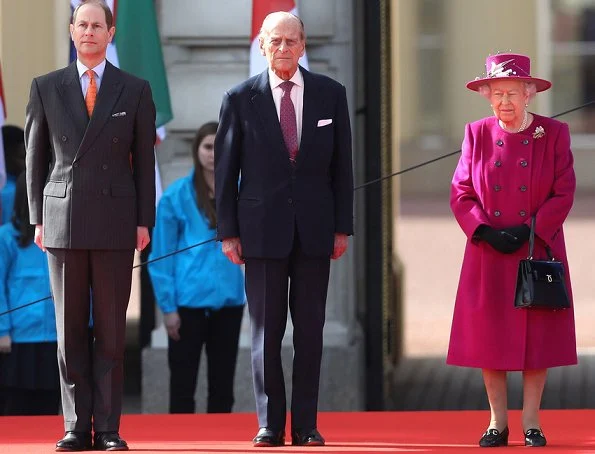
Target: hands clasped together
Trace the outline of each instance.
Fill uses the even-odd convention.
[[[506,254],[514,253],[522,247],[524,243],[528,241],[530,233],[530,229],[528,225],[523,224],[521,225],[500,229],[496,229],[487,225],[482,225],[477,229],[476,234],[477,238],[488,243],[492,248],[499,252]]]

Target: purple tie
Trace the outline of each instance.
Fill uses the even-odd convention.
[[[290,81],[286,81],[278,85],[282,88],[283,92],[280,104],[280,124],[291,163],[294,163],[298,152],[298,142],[296,116],[294,106],[290,96],[294,83]]]

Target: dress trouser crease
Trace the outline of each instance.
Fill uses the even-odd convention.
[[[130,295],[134,250],[88,250],[48,248],[48,259],[51,285],[55,304],[58,339],[58,358],[61,382],[62,404],[66,431],[89,431],[93,428],[97,432],[118,431],[122,407],[123,379],[123,364],[125,345],[126,311]],[[89,344],[89,324],[91,309],[94,341]]]
[[[267,427],[277,430],[284,430],[286,420],[286,407],[285,386],[281,358],[281,345],[286,326],[289,294],[289,307],[292,317],[294,350],[291,407],[291,425],[294,430],[310,430],[317,426],[317,409],[322,351],[323,331],[330,266],[330,258],[304,255],[297,236],[290,256],[282,259],[247,258],[245,262],[246,282],[246,291],[251,322],[252,340],[252,363],[254,388],[259,427]]]

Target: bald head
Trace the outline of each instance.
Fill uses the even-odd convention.
[[[303,41],[305,41],[305,34],[303,21],[297,16],[291,13],[283,11],[279,11],[268,14],[265,18],[262,24],[259,34],[259,40],[263,39],[270,34],[271,30],[279,25],[284,22],[293,22],[299,27],[301,39]]]
[[[294,75],[298,68],[298,61],[304,55],[305,49],[305,44],[304,29],[302,21],[295,15],[285,12],[276,12],[268,15],[263,22],[259,38],[259,44],[261,53],[266,57],[269,67],[277,76],[284,80],[288,80]]]

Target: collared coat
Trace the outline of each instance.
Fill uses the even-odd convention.
[[[573,309],[557,311],[518,309],[514,307],[515,286],[519,260],[528,257],[528,243],[515,253],[503,254],[496,251],[487,243],[473,238],[474,231],[482,224],[502,228],[523,224],[530,225],[532,216],[536,217],[536,241],[534,258],[546,258],[545,245],[549,246],[555,258],[563,262],[567,288],[572,301],[572,293],[563,230],[563,224],[572,206],[576,184],[568,125],[564,123],[534,114],[534,121],[521,133],[510,133],[501,128],[496,117],[488,117],[467,125],[460,158],[452,181],[450,202],[452,210],[467,239],[454,310],[447,364],[501,370],[526,370],[576,364],[577,360]]]
[[[221,108],[219,127],[215,145],[217,217],[217,239],[240,237],[244,256],[252,258],[284,258],[290,254],[296,230],[299,234],[302,249],[308,255],[315,257],[330,256],[333,252],[335,233],[353,234],[353,176],[351,152],[351,131],[345,87],[326,76],[310,72],[300,67],[304,82],[304,91],[301,141],[295,165],[290,162],[276,110],[266,70],[225,93]]]
[[[43,244],[50,248],[110,250],[136,248],[137,226],[153,227],[155,218],[155,164],[154,157],[155,129],[155,110],[149,83],[117,68],[107,62],[92,118],[87,115],[76,63],[72,62],[68,67],[35,78],[32,83],[25,124],[26,166],[30,220],[32,224],[43,224]]]
[[[226,307],[243,305],[245,301],[244,280],[241,268],[229,261],[222,251],[220,243],[210,242],[149,264],[149,270],[158,306],[164,314],[176,311],[181,307],[217,310]],[[156,222],[152,237],[152,247],[149,260],[156,259],[174,251],[188,248],[195,244],[214,239],[217,230],[210,227],[208,218],[198,209],[193,181],[194,169],[190,174],[176,181],[164,191],[158,206]]]
[[[50,296],[50,283],[47,260],[44,252],[33,243],[21,248],[18,243],[19,233],[10,221],[0,227],[0,313],[22,307],[9,314],[0,315],[0,337],[10,335],[13,343],[32,343],[57,342],[56,321],[53,300],[49,298],[31,305],[27,304]]]

